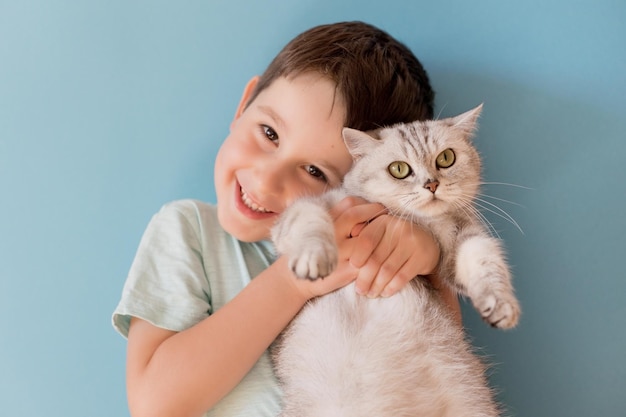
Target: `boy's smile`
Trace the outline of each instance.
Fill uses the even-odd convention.
[[[242,241],[254,241],[268,238],[270,229],[278,215],[297,198],[303,195],[320,194],[325,190],[339,185],[343,176],[350,168],[352,159],[344,145],[341,133],[345,119],[345,108],[342,98],[336,92],[334,83],[317,74],[307,73],[291,78],[278,78],[251,103],[246,103],[258,79],[254,78],[247,86],[227,137],[218,152],[215,167],[215,183],[220,224],[230,233]]]

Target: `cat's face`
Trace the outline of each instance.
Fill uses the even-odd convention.
[[[453,211],[470,210],[469,205],[477,193],[480,180],[480,160],[477,152],[470,141],[481,106],[456,118],[396,125],[373,132],[365,133],[350,129],[344,129],[344,139],[355,160],[354,166],[343,182],[350,191],[372,201],[380,202],[395,213],[407,215],[414,214],[430,217]]]

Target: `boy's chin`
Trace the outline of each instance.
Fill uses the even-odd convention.
[[[258,221],[258,224],[249,224],[254,222],[248,221],[242,222],[233,217],[232,213],[224,213],[224,210],[218,210],[218,221],[223,229],[232,236],[243,242],[254,242],[262,240],[266,240],[270,238],[270,227],[265,224],[265,222]]]

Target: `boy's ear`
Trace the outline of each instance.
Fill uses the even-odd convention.
[[[259,76],[255,76],[249,80],[245,87],[241,98],[238,106],[233,120],[231,123],[231,127],[234,122],[239,118],[245,109],[253,92],[257,85],[259,80]]]

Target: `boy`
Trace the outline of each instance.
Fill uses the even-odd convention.
[[[216,206],[193,201],[181,201],[168,204],[153,218],[143,237],[113,319],[115,328],[128,337],[127,382],[129,405],[132,416],[276,416],[280,409],[280,390],[271,369],[266,349],[309,299],[333,291],[356,279],[357,292],[370,297],[390,296],[415,276],[433,273],[439,258],[437,242],[426,232],[405,221],[381,213],[385,208],[351,197],[333,207],[341,263],[329,277],[313,282],[295,279],[282,256],[274,261],[268,241],[269,231],[279,213],[301,195],[320,193],[339,184],[352,162],[340,135],[344,126],[365,130],[388,124],[432,117],[433,93],[421,64],[406,47],[376,28],[358,21],[316,27],[296,37],[281,51],[261,77],[254,77],[246,86],[227,137],[219,150],[215,165]],[[443,294],[457,313],[459,304],[447,289]]]

